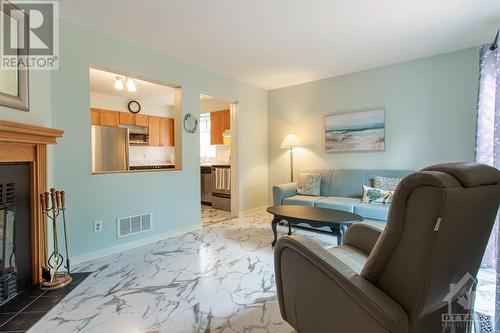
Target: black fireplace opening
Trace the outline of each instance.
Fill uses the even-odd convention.
[[[30,163],[0,163],[0,305],[4,303],[13,297],[18,293],[32,285],[31,225],[30,190]]]

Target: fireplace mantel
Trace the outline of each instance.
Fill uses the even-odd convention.
[[[62,137],[64,132],[61,130],[32,125],[0,120],[0,163],[11,162],[23,162],[30,163],[31,167],[31,235],[32,261],[33,283],[38,285],[41,281],[41,265],[46,262],[47,256],[47,222],[45,217],[41,212],[39,201],[39,195],[47,190],[47,144],[57,144],[57,138]]]
[[[0,120],[0,141],[5,142],[40,144],[56,144],[56,140],[58,137],[62,137],[64,132],[61,130],[32,125]]]

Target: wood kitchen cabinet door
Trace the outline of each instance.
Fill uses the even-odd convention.
[[[106,110],[100,110],[100,125],[102,126],[117,127],[118,125],[118,112]]]
[[[149,116],[149,145],[152,146],[160,146],[161,137],[161,117]]]
[[[230,130],[230,110],[223,110],[225,111],[220,111],[222,114],[222,132],[224,132],[226,130]]]
[[[161,140],[160,145],[163,146],[175,146],[174,141],[174,119],[170,118],[161,118]]]
[[[223,134],[225,130],[230,130],[230,110],[224,110],[220,111],[212,112],[211,111],[210,116],[211,145],[218,145],[223,144]]]
[[[146,115],[134,114],[134,124],[138,126],[148,126],[149,124],[149,117]]]
[[[223,130],[222,117],[222,112],[211,112],[210,115],[210,123],[211,145],[216,145],[223,144],[223,138],[222,134]]]
[[[134,114],[126,112],[119,112],[119,124],[122,125],[134,125],[135,123],[134,118]]]
[[[91,125],[101,126],[100,125],[100,110],[95,108],[91,108],[90,110],[91,114]]]

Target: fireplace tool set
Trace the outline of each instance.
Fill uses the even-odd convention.
[[[70,264],[68,252],[66,222],[65,212],[66,212],[65,191],[56,191],[53,187],[50,192],[46,192],[40,195],[42,213],[46,215],[48,219],[47,221],[52,224],[53,251],[42,268],[42,282],[40,286],[41,290],[51,290],[61,288],[71,283],[72,279],[70,275]],[[62,219],[63,234],[65,249],[65,257],[59,252],[59,243],[58,222],[60,215]]]

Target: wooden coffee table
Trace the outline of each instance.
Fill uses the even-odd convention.
[[[337,243],[339,246],[342,242],[343,234],[352,223],[363,221],[363,217],[359,215],[334,209],[329,209],[316,207],[292,205],[279,205],[266,208],[268,212],[274,215],[272,222],[272,227],[274,238],[272,245],[274,247],[277,240],[277,224],[284,220],[288,223],[289,230],[287,235],[291,235],[291,225],[295,224],[304,223],[312,227],[329,227],[331,231],[337,238]]]

